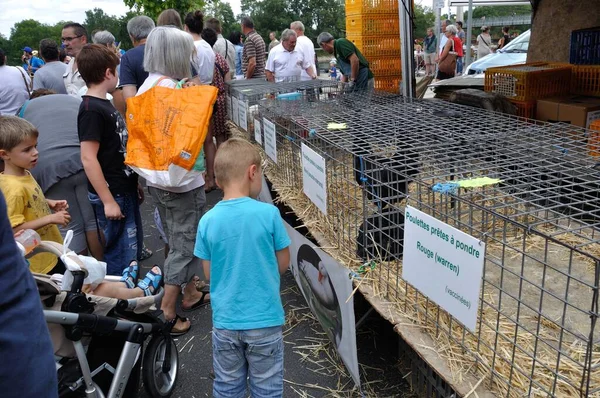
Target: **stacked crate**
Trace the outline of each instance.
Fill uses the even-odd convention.
[[[571,89],[571,81],[572,69],[571,65],[539,62],[518,65],[488,68],[485,72],[485,91],[500,94],[508,98],[516,107],[518,116],[533,118],[536,110],[536,100],[549,97],[568,95]]]
[[[401,59],[398,2],[397,0],[346,0],[346,31],[347,39],[354,43],[369,62],[370,68],[375,77],[375,88],[379,90],[397,93],[401,82]]]

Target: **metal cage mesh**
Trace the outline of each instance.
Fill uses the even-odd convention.
[[[337,86],[335,95],[300,96],[296,101],[283,101],[261,95],[254,117],[275,123],[277,162],[269,161],[269,176],[312,232],[328,243],[326,250],[351,269],[371,259],[379,263],[368,279],[378,293],[432,335],[439,344],[437,349],[457,371],[473,371],[488,378],[490,387],[503,396],[600,396],[600,354],[597,329],[600,245],[600,166],[587,152],[588,131],[564,124],[537,124],[533,121],[437,101],[408,100],[400,96],[380,93],[366,95],[347,93]],[[410,205],[487,243],[480,297],[477,331],[472,332],[401,278],[405,205]],[[327,178],[327,215],[322,214],[302,194],[301,147],[302,142],[325,158]],[[482,176],[501,179],[500,184],[468,189],[452,187],[448,182]],[[435,185],[450,186],[450,190],[437,190]]]

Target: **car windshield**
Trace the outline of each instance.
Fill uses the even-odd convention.
[[[521,34],[516,38],[509,42],[503,49],[499,49],[498,52],[505,53],[527,53],[528,48],[529,44],[530,34],[530,30],[528,30]]]

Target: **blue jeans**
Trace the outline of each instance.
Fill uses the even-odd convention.
[[[458,74],[462,74],[463,70],[463,63],[464,57],[457,57],[457,64],[456,62],[457,68],[457,72]]]
[[[283,396],[283,359],[284,351],[282,330],[281,326],[266,328],[236,331],[213,328],[212,338],[213,352],[213,364],[215,375],[215,380],[213,386],[213,398],[246,398],[247,381],[249,377],[250,395],[254,398],[278,398]]]
[[[104,260],[107,264],[107,275],[121,275],[124,268],[128,266],[131,261],[139,259],[143,245],[143,236],[142,223],[137,192],[114,196],[115,200],[120,207],[124,218],[120,220],[109,220],[105,217],[104,206],[98,195],[88,192],[88,197],[93,207],[98,226],[104,232]]]

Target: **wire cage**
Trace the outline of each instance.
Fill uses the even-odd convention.
[[[281,82],[273,83],[262,80],[253,79],[244,83],[230,83],[228,93],[228,101],[231,105],[229,107],[233,112],[237,109],[243,108],[241,115],[245,113],[245,123],[240,122],[232,113],[229,119],[248,132],[251,139],[253,139],[254,125],[254,120],[259,117],[258,113],[259,109],[258,104],[263,101],[278,99],[298,103],[325,101],[331,100],[344,91],[344,85],[336,81],[320,79],[316,80],[307,80],[303,81],[295,78],[291,78]],[[238,101],[235,105],[233,101]]]
[[[284,101],[270,100],[259,104],[262,120],[275,125],[275,159],[269,162],[267,173],[282,197],[296,211],[310,231],[327,243],[327,251],[351,269],[373,259],[377,264],[369,279],[378,293],[434,337],[438,352],[448,360],[455,372],[472,372],[487,379],[489,387],[499,396],[600,396],[600,357],[599,334],[597,329],[600,270],[600,171],[596,159],[588,155],[588,131],[564,124],[541,124],[525,119],[442,102],[413,100],[377,93],[368,96],[348,95],[323,104],[296,104],[293,109]],[[470,330],[401,278],[404,229],[404,210],[408,204],[487,243],[476,331]],[[302,143],[323,156],[326,164],[327,204],[326,215],[302,195]],[[500,183],[478,188],[457,188],[453,181],[485,176],[500,179]]]

